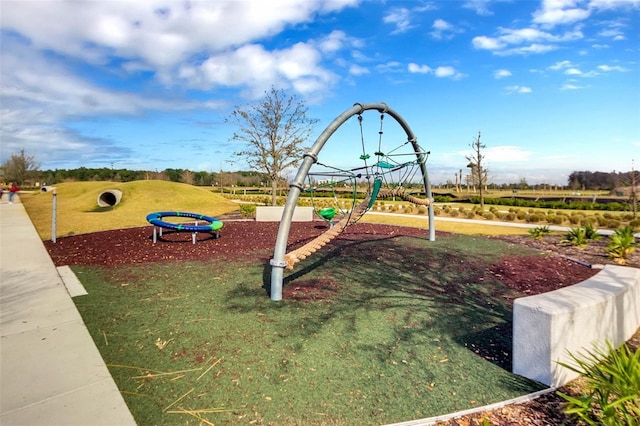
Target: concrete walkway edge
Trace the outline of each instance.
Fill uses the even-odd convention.
[[[16,425],[114,425],[123,426],[136,424],[71,298],[55,266],[49,256],[22,204],[4,204],[0,204],[0,422],[3,426]]]

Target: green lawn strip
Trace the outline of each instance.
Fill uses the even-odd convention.
[[[496,362],[489,362],[479,355],[500,358],[501,352],[510,351],[511,313],[509,289],[479,272],[501,256],[519,254],[512,245],[480,238],[450,236],[434,242],[408,237],[350,243],[328,247],[307,259],[286,276],[286,286],[303,286],[309,283],[325,285],[315,300],[287,300],[274,304],[262,288],[269,266],[247,261],[157,264],[116,267],[73,267],[89,294],[74,299],[91,333],[138,424],[198,424],[199,417],[215,424],[248,424],[253,421],[266,424],[382,424],[437,415],[491,403],[541,389],[540,385],[513,375]]]

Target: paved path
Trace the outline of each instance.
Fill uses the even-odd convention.
[[[0,424],[4,426],[19,425],[50,425],[54,426],[87,425],[110,425],[117,426],[136,425],[130,413],[66,288],[26,212],[16,196],[15,204],[9,204],[5,195],[0,204]]]

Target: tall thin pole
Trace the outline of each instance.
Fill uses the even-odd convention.
[[[56,243],[56,229],[57,207],[57,190],[55,189],[53,190],[52,207],[52,239],[51,239],[53,243]]]

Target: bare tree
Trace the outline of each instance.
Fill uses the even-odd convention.
[[[35,178],[40,166],[35,160],[35,157],[26,155],[24,149],[21,150],[19,155],[12,154],[10,159],[6,161],[2,165],[2,169],[5,180],[15,182],[19,185],[23,185],[25,181],[31,178]]]
[[[195,181],[194,177],[194,173],[189,170],[185,170],[181,173],[180,180],[181,182],[186,184],[193,185],[194,185]]]
[[[629,203],[631,204],[633,217],[636,220],[638,216],[638,206],[640,187],[640,171],[635,170],[634,160],[632,158],[632,168],[629,174],[628,184],[630,187],[630,194]]]
[[[246,147],[236,153],[254,170],[266,173],[271,181],[272,193],[272,204],[276,205],[277,188],[283,171],[298,164],[304,151],[303,143],[310,137],[313,127],[317,120],[309,118],[304,101],[298,99],[295,95],[289,96],[281,89],[272,88],[269,92],[265,92],[264,98],[255,104],[244,109],[237,107],[232,113],[230,119],[237,127],[238,131],[234,133],[232,140],[244,143]]]
[[[481,213],[484,209],[484,188],[486,187],[488,179],[488,171],[482,162],[485,158],[483,151],[486,147],[486,145],[481,143],[481,133],[478,131],[478,135],[469,146],[472,148],[472,153],[468,156],[464,157],[470,162],[467,166],[471,169],[471,175],[473,184],[478,186],[479,190],[480,206]]]

